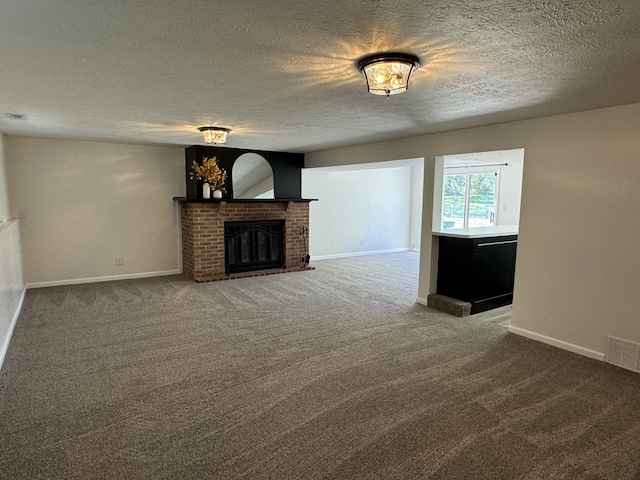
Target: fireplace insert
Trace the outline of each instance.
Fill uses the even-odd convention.
[[[225,254],[225,271],[226,275],[245,272],[285,267],[284,250],[284,220],[257,220],[255,221],[241,221],[225,222],[224,226]]]

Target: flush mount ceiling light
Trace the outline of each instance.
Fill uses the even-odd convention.
[[[207,144],[225,144],[227,140],[228,135],[231,129],[220,127],[207,126],[197,128],[203,135],[204,139]]]
[[[377,53],[363,58],[357,63],[358,70],[363,73],[366,79],[369,92],[376,95],[384,95],[388,96],[401,93],[407,90],[410,76],[413,71],[419,68],[419,59],[416,55],[401,53]]]

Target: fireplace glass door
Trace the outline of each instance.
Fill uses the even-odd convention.
[[[247,221],[225,222],[225,271],[227,275],[237,273],[268,269],[281,268],[285,266],[283,241],[284,237],[284,220],[261,220],[259,221]]]

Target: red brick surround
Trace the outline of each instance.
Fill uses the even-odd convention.
[[[309,203],[305,201],[298,202],[290,201],[268,201],[236,202],[223,200],[218,202],[197,202],[181,201],[182,260],[183,264],[183,273],[198,282],[214,281],[253,275],[260,275],[305,270],[300,258],[308,253],[301,234],[302,228],[309,228]],[[285,220],[285,269],[261,271],[226,276],[225,272],[224,221],[250,221],[253,220]]]

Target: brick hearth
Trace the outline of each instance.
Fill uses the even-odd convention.
[[[309,227],[309,201],[272,200],[266,201],[245,201],[223,200],[221,201],[181,201],[181,220],[183,273],[198,282],[215,281],[248,276],[299,271],[306,269],[300,259],[308,253],[301,234],[302,229]],[[285,269],[267,270],[229,275],[225,275],[224,223],[231,221],[250,221],[253,220],[285,220],[285,237],[284,241],[285,257]]]

